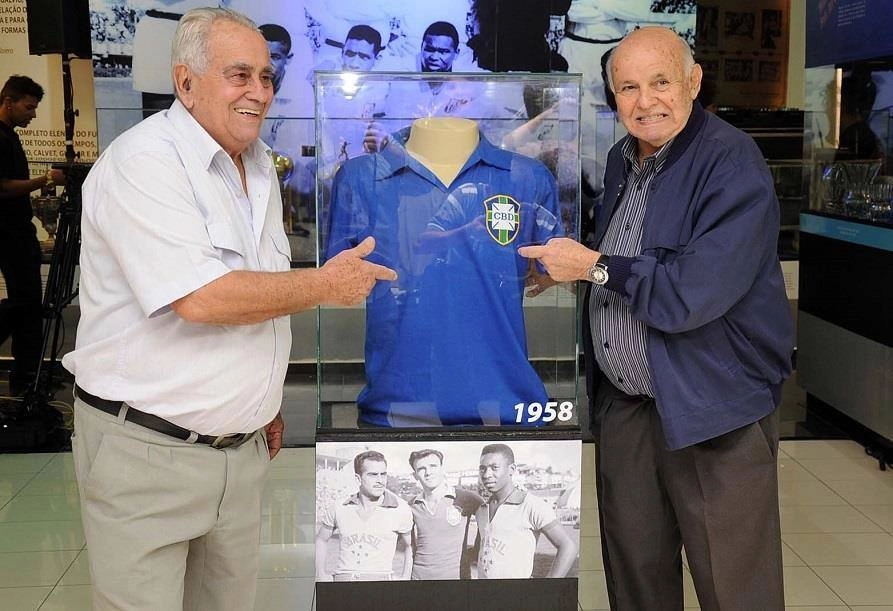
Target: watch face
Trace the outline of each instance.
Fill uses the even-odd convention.
[[[589,275],[591,280],[594,284],[603,285],[608,281],[608,272],[603,266],[595,265],[590,269]]]

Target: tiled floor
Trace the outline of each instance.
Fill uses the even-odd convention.
[[[788,609],[836,611],[850,609],[893,610],[893,471],[881,472],[858,444],[850,441],[783,441],[779,465],[786,593]],[[0,611],[76,611],[90,609],[90,590],[84,536],[79,519],[79,504],[70,453],[50,454],[0,455]],[[311,609],[313,587],[313,489],[314,461],[312,449],[287,449],[274,461],[263,504],[262,548],[257,610]],[[583,527],[581,544],[580,609],[608,609],[600,554],[594,491],[590,484],[583,495]],[[584,480],[593,482],[593,446],[584,443]],[[691,579],[686,571],[686,606],[698,608]]]

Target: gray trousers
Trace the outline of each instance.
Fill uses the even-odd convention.
[[[254,605],[259,556],[261,496],[270,460],[262,430],[239,445],[223,449],[183,442],[111,416],[75,400],[75,428],[72,445],[81,502],[81,513],[88,547],[94,610],[214,610],[251,611]]]
[[[594,429],[596,443],[597,489],[603,557],[611,609],[623,611],[683,610],[682,551],[683,546],[702,610],[783,611],[784,597],[777,476],[777,411],[748,426],[680,450],[668,451],[653,398],[626,396],[603,379],[596,397]]]

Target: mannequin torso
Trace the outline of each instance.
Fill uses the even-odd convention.
[[[448,187],[453,181],[479,143],[478,125],[470,119],[447,117],[419,118],[413,122],[410,134],[405,147],[408,153],[432,172]]]

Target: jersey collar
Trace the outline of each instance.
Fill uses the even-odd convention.
[[[444,483],[444,491],[440,498],[448,497],[455,500],[456,496],[455,487],[449,485]],[[420,502],[425,504],[424,493],[420,493],[412,499],[411,504],[414,504]]]
[[[528,493],[518,488],[514,488],[507,498],[501,504],[514,505],[519,505],[523,503]]]
[[[431,180],[437,180],[430,171],[417,160],[406,152],[405,147],[411,128],[407,127],[392,134],[390,142],[378,155],[382,163],[377,164],[376,180],[383,180],[391,177],[404,169],[408,169]],[[494,146],[479,129],[479,143],[460,171],[459,176],[469,168],[479,163],[506,170],[511,170],[512,153]]]
[[[398,503],[397,498],[394,494],[385,489],[382,502],[380,507],[385,508],[394,508],[398,507]],[[350,496],[343,504],[346,505],[360,505],[359,492]]]

